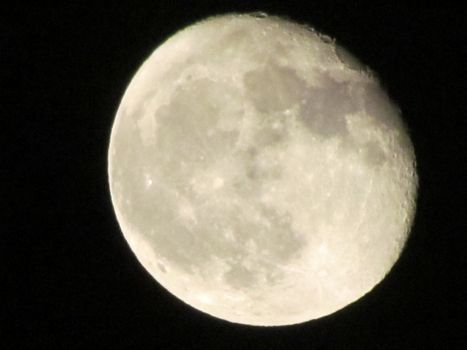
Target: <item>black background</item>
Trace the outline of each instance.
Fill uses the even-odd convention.
[[[1,301],[0,349],[42,348],[47,349],[326,349],[456,349],[466,345],[465,296],[466,263],[464,237],[466,231],[465,174],[467,126],[464,105],[467,99],[464,81],[466,56],[465,14],[452,4],[432,5],[422,1],[418,7],[395,1],[380,5],[355,1],[172,1],[129,2],[117,1],[109,5],[66,2],[50,7],[40,2],[2,4],[0,30],[0,70],[2,107],[0,136],[5,144],[0,166],[2,211],[7,217],[0,226],[2,290],[9,294]],[[416,149],[420,179],[418,210],[412,235],[401,258],[387,278],[365,298],[330,316],[296,326],[273,328],[261,328],[236,325],[204,315],[171,296],[148,275],[132,254],[123,238],[113,212],[107,182],[107,150],[112,122],[125,89],[136,70],[152,50],[177,30],[209,15],[230,12],[248,12],[257,9],[309,24],[333,37],[378,73],[389,94],[401,107]]]

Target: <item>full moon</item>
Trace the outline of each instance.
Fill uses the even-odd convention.
[[[414,216],[418,180],[413,146],[399,109],[391,100],[374,74],[334,40],[307,26],[274,16],[250,14],[211,17],[179,31],[157,48],[141,66],[129,84],[117,112],[111,134],[108,157],[109,182],[112,201],[120,227],[131,249],[147,271],[171,294],[204,313],[235,323],[269,326],[296,324],[328,315],[361,298],[385,277],[400,255],[409,234]]]

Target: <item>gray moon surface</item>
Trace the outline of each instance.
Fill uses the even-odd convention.
[[[409,234],[416,208],[417,178],[414,150],[399,109],[390,99],[373,73],[333,40],[306,26],[273,16],[245,14],[212,17],[177,32],[153,52],[133,77],[123,97],[112,128],[108,157],[109,181],[112,201],[120,227],[131,249],[147,271],[173,295],[202,312],[235,323],[268,326],[295,324],[328,315],[361,298],[383,279],[399,257]]]

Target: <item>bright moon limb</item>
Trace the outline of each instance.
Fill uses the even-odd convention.
[[[157,281],[175,296],[197,309],[216,317],[236,323],[265,326],[295,324],[328,315],[359,299],[381,281],[399,257],[410,231],[415,211],[417,184],[414,150],[397,108],[390,100],[373,75],[334,41],[302,25],[273,16],[227,15],[207,19],[176,33],[154,51],[137,72],[124,94],[113,126],[109,149],[109,181],[113,205],[124,236],[140,262]]]

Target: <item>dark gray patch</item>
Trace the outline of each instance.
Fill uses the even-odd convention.
[[[223,275],[225,282],[233,287],[238,288],[244,288],[253,285],[256,281],[254,274],[249,270],[245,267],[239,264],[231,266],[230,270]]]
[[[259,147],[264,147],[276,145],[281,142],[286,138],[287,134],[285,132],[278,130],[274,130],[269,124],[268,127],[264,127],[255,134],[255,142],[258,146]]]
[[[362,98],[365,111],[370,116],[377,122],[379,122],[391,128],[400,127],[399,112],[398,110],[392,102],[387,94],[378,83],[374,82],[372,83],[367,83],[362,90]]]
[[[300,78],[294,70],[286,67],[282,67],[275,64],[267,64],[263,69],[251,71],[245,74],[244,81],[246,93],[255,108],[260,112],[266,113],[276,111],[282,111],[292,107],[300,102],[304,95],[306,88],[306,84],[304,80]]]
[[[365,146],[364,148],[365,160],[369,165],[374,166],[378,166],[382,164],[385,160],[386,156],[384,152],[380,146],[375,142],[368,142]]]
[[[292,220],[289,214],[280,214],[275,210],[265,206],[261,208],[262,215],[270,220],[271,224],[274,229],[266,231],[264,235],[258,235],[255,239],[256,245],[264,250],[264,256],[267,258],[271,258],[275,261],[286,261],[299,253],[304,246],[304,242],[302,236],[293,231],[292,226]]]
[[[253,180],[251,181],[260,180],[265,180],[276,179],[281,177],[283,171],[282,167],[278,164],[268,163],[261,165],[261,160],[262,154],[258,152],[255,148],[251,148],[246,152],[245,163],[245,168],[246,180]]]
[[[328,72],[322,72],[320,78],[320,87],[308,88],[305,99],[301,109],[301,115],[304,122],[312,131],[325,137],[331,137],[335,135],[345,135],[348,133],[345,116],[358,110],[358,101],[350,94],[350,87],[348,82],[339,82],[333,79]]]

